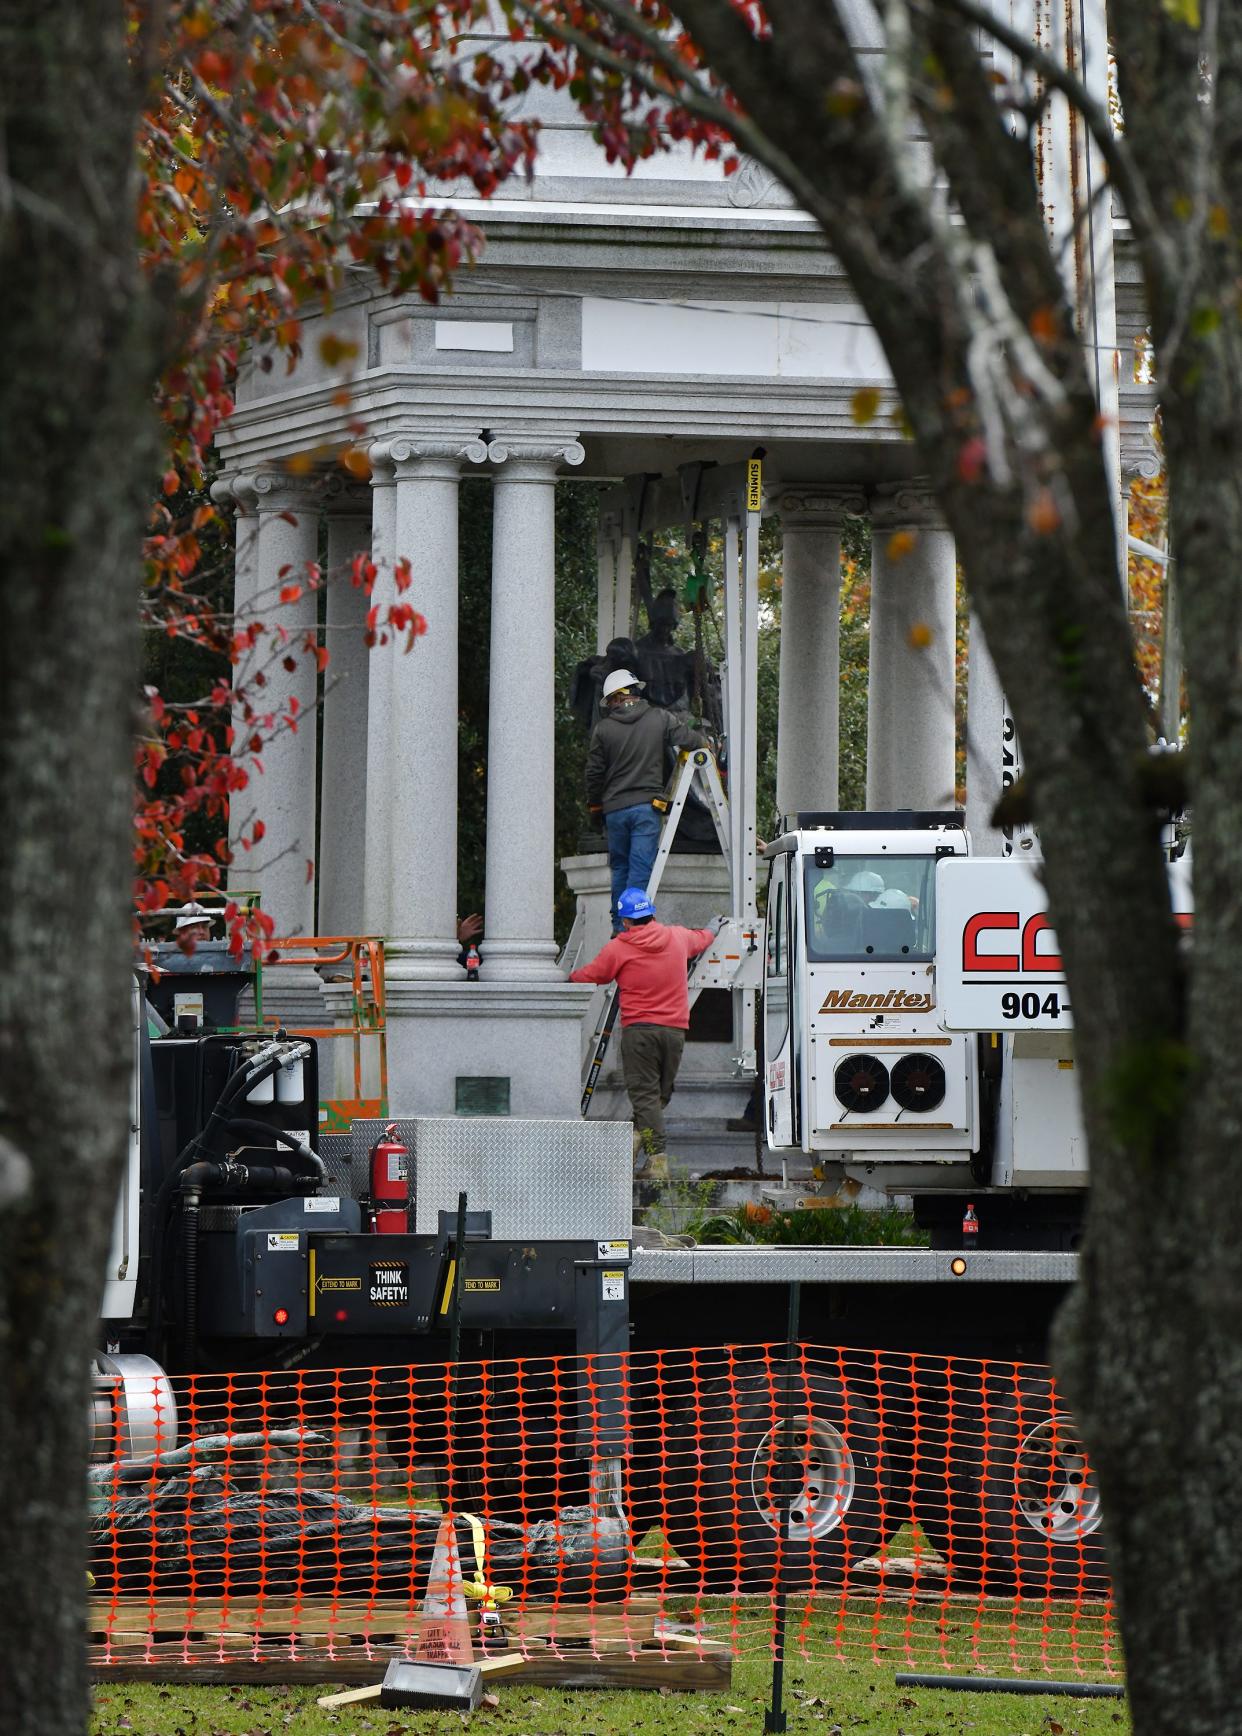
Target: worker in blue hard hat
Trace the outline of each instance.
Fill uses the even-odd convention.
[[[570,981],[600,984],[617,981],[620,998],[623,1072],[637,1136],[648,1156],[636,1174],[643,1179],[668,1180],[664,1110],[671,1099],[689,1024],[687,964],[709,946],[721,923],[719,918],[708,928],[694,929],[658,923],[654,904],[642,889],[629,887],[617,899],[623,931],[608,942],[590,963],[572,972]]]

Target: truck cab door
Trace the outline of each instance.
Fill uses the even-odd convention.
[[[793,974],[790,942],[793,931],[791,923],[791,856],[785,853],[773,859],[768,886],[765,938],[764,1031],[765,1087],[765,1118],[769,1148],[775,1149],[792,1147],[797,1141],[796,1093],[798,1084],[795,1051],[795,1023],[792,1004]]]

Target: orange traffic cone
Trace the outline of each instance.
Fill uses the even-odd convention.
[[[459,1665],[471,1665],[474,1656],[471,1635],[471,1625],[464,1594],[462,1570],[452,1516],[445,1513],[438,1531],[424,1597],[416,1656],[423,1662]]]

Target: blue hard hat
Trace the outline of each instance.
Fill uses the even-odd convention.
[[[624,919],[636,920],[655,916],[655,906],[644,891],[634,888],[628,888],[620,894],[617,907],[619,916]]]

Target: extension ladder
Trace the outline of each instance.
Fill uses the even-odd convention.
[[[706,747],[682,751],[664,794],[656,804],[664,813],[660,841],[646,889],[647,896],[654,900],[684,811],[696,782],[700,785],[712,818],[726,867],[730,867],[730,836],[728,802],[715,758]],[[710,946],[689,964],[689,995],[691,1007],[705,987],[757,987],[760,975],[757,929],[727,918]],[[580,1112],[586,1118],[603,1066],[619,1012],[619,987],[614,983],[607,991],[594,1034],[583,1087]]]

